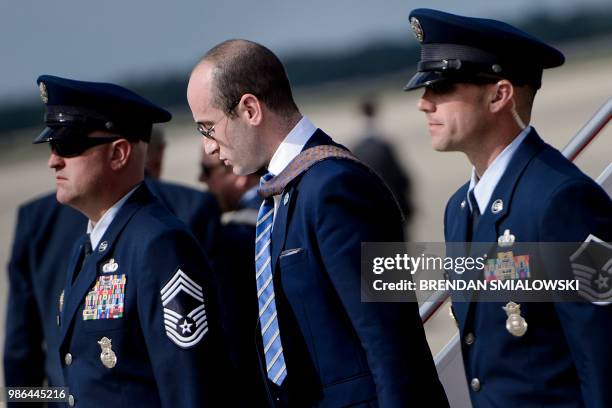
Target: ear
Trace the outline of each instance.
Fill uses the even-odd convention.
[[[514,94],[514,88],[511,82],[507,80],[503,79],[494,84],[492,91],[490,95],[489,108],[492,113],[497,113],[507,108],[511,108]]]
[[[112,170],[116,171],[120,170],[126,166],[131,155],[132,151],[132,144],[128,140],[124,139],[119,139],[119,140],[112,142],[110,150],[110,164]]]
[[[243,117],[250,125],[254,126],[258,126],[263,119],[263,104],[255,95],[247,93],[243,95],[241,99],[236,108],[239,116]]]

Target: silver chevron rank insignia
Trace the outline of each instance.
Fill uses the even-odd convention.
[[[208,330],[208,326],[203,291],[202,287],[193,280],[179,268],[168,282],[164,286],[160,291],[163,308],[164,318],[164,323],[167,336],[177,345],[182,348],[190,348],[198,344]]]

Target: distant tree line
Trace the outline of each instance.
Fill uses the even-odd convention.
[[[418,44],[414,40],[398,39],[374,42],[340,52],[317,54],[313,53],[283,57],[293,87],[306,87],[338,81],[346,81],[364,79],[408,69],[414,66],[419,54]],[[533,15],[517,25],[521,28],[546,41],[558,44],[569,41],[586,40],[605,35],[612,34],[612,8],[603,10],[588,10],[561,17],[554,17],[544,14]],[[127,83],[124,85],[172,110],[185,108],[185,94],[188,71],[184,70],[166,76]],[[40,102],[0,105],[0,133],[40,124],[43,110]],[[412,35],[407,27],[406,36]]]

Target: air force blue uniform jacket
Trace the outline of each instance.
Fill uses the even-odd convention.
[[[506,314],[499,303],[454,302],[454,309],[462,338],[462,351],[472,402],[477,407],[612,407],[612,388],[609,383],[612,358],[612,306],[599,306],[586,302],[520,303],[521,314],[529,326],[524,336],[515,337],[506,330]],[[497,242],[498,237],[508,229],[518,242],[584,242],[591,233],[606,242],[612,241],[612,205],[609,197],[599,186],[553,148],[545,144],[533,129],[516,151],[470,237],[469,229],[470,222],[469,207],[465,203],[469,183],[461,187],[448,201],[445,217],[445,238],[451,242]],[[503,209],[495,214],[491,209],[492,203],[497,200],[503,201]]]
[[[70,248],[86,230],[87,220],[80,212],[57,202],[55,192],[27,203],[19,208],[12,251],[8,269],[10,285],[6,326],[6,339],[4,349],[4,376],[7,386],[41,386],[45,377],[52,386],[63,386],[62,369],[57,352],[59,331],[56,319],[58,312],[58,300],[65,284],[65,274],[70,258]],[[147,179],[147,185],[155,196],[175,215],[189,227],[207,253],[213,253],[219,230],[219,208],[212,194],[171,183]]]
[[[218,250],[217,246],[220,223],[220,208],[213,194],[207,191],[201,191],[175,183],[146,178],[147,185],[151,191],[168,210],[187,225],[192,233],[198,240],[201,246],[205,251],[209,258],[214,258]]]
[[[91,407],[175,406],[186,407],[217,406],[224,385],[228,383],[227,361],[218,339],[221,334],[208,262],[194,237],[181,222],[159,203],[143,183],[121,208],[92,253],[86,257],[80,272],[78,267],[82,245],[78,245],[72,255],[65,287],[64,303],[61,314],[60,353],[65,381],[76,404]]]
[[[402,241],[402,217],[389,190],[379,179],[361,164],[346,160],[327,159],[316,164],[286,187],[275,215],[271,252],[276,300],[284,356],[287,368],[287,377],[279,389],[270,383],[271,393],[277,406],[364,407],[398,407],[417,406],[426,400],[430,406],[447,406],[444,391],[438,379],[415,303],[361,303],[360,255],[362,242]],[[323,144],[336,144],[318,129],[303,149]]]

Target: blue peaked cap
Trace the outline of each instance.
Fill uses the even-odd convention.
[[[529,34],[509,24],[496,20],[461,16],[431,9],[420,8],[412,11],[409,16],[411,28],[421,45],[421,58],[417,66],[417,72],[403,89],[408,91],[443,81],[469,81],[478,78],[506,78],[516,85],[530,84],[537,89],[541,86],[542,69],[557,67],[564,63],[565,57],[560,51]]]
[[[37,80],[42,101],[45,105],[45,113],[44,120],[47,127],[32,143],[38,143],[84,137],[89,133],[97,130],[110,132],[134,141],[142,140],[149,143],[153,123],[168,122],[172,116],[169,112],[137,94],[123,87],[109,83],[79,81],[48,75],[41,75]]]

